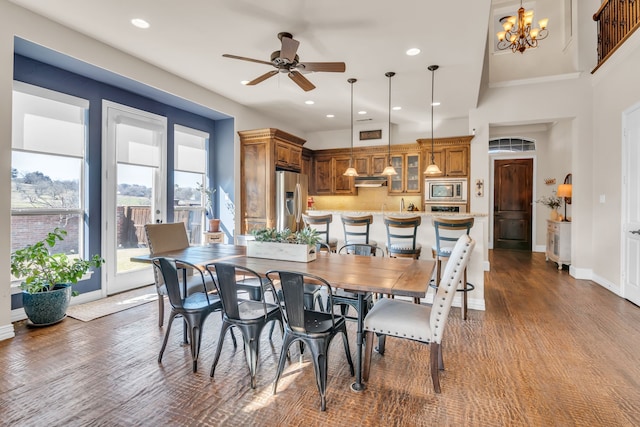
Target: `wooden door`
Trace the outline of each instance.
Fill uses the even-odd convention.
[[[530,251],[532,247],[532,193],[533,171],[533,159],[508,159],[508,160],[495,160],[494,185],[494,248],[526,250]]]

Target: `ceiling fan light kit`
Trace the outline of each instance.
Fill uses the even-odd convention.
[[[354,78],[350,78],[347,80],[351,87],[351,113],[350,117],[351,127],[351,155],[350,159],[349,166],[343,175],[346,176],[358,176],[357,170],[353,166],[353,108],[353,84],[358,80]]]
[[[432,65],[427,68],[431,73],[431,132],[431,163],[427,167],[424,172],[424,174],[429,175],[437,175],[442,173],[439,167],[435,164],[434,149],[434,110],[434,79],[435,71],[440,67],[437,65]]]
[[[497,47],[500,50],[511,49],[513,53],[518,52],[522,54],[529,48],[534,48],[538,46],[538,40],[544,40],[548,35],[547,27],[548,23],[548,18],[538,20],[539,27],[532,28],[534,12],[533,10],[525,10],[521,0],[519,9],[516,16],[507,16],[500,19],[500,22],[504,30],[497,33],[498,42]]]
[[[381,175],[386,176],[392,176],[397,175],[396,169],[392,166],[391,161],[390,149],[391,141],[391,79],[395,74],[395,72],[388,72],[384,74],[389,80],[389,90],[388,121],[388,165],[383,171]]]
[[[247,85],[252,86],[260,83],[280,73],[286,73],[292,81],[305,91],[309,91],[315,89],[315,85],[304,76],[301,72],[344,72],[346,67],[344,62],[300,62],[297,52],[300,42],[294,39],[290,33],[286,32],[282,32],[278,34],[278,38],[281,42],[281,49],[273,52],[270,57],[270,62],[229,54],[222,54],[223,57],[268,65],[272,66],[276,68],[248,82]]]

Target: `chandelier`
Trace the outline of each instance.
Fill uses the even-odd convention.
[[[532,28],[534,14],[533,10],[525,10],[520,0],[521,5],[516,16],[509,16],[501,18],[500,21],[504,30],[497,33],[498,42],[497,47],[501,51],[509,48],[514,52],[524,53],[525,49],[538,47],[538,40],[545,39],[548,35],[547,25],[548,19],[540,19],[538,22],[539,27]]]

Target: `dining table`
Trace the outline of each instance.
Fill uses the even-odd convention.
[[[351,386],[352,390],[358,392],[366,389],[362,379],[362,363],[364,335],[365,297],[366,293],[376,293],[414,298],[425,297],[436,263],[432,260],[417,260],[410,258],[399,258],[364,256],[319,252],[315,260],[308,262],[298,262],[246,256],[246,246],[217,244],[208,246],[191,246],[184,249],[160,253],[132,257],[131,261],[136,262],[151,263],[154,258],[161,257],[186,261],[202,268],[211,263],[222,262],[231,263],[250,269],[263,276],[270,270],[294,271],[312,274],[322,277],[334,287],[355,293],[358,297],[358,307],[356,343],[356,380]]]

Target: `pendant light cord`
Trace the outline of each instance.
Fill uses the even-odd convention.
[[[431,71],[432,76],[431,89],[431,165],[435,164],[434,147],[434,85],[435,71],[440,67],[437,65],[432,65],[427,68]]]

